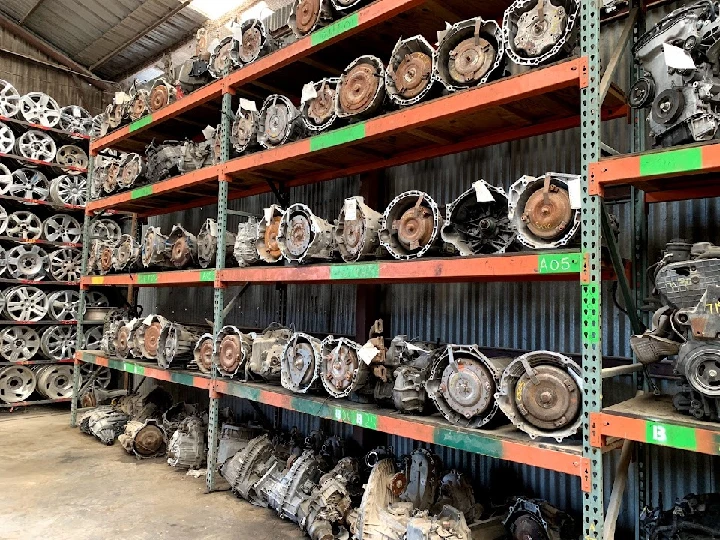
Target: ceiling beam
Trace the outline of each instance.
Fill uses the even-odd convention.
[[[105,63],[111,58],[165,22],[186,7],[192,0],[181,0],[176,7],[170,9],[166,14],[149,26],[137,33],[131,38],[124,42],[90,66],[91,70],[95,69]]]
[[[43,4],[44,0],[36,0],[35,2],[22,18],[19,22],[20,25],[23,25],[30,16]]]
[[[115,87],[109,83],[101,79],[90,70],[76,62],[44,40],[32,32],[20,26],[12,20],[0,13],[0,26],[13,34],[35,48],[40,52],[48,56],[54,60],[72,70],[86,75],[89,83],[104,91],[115,92]]]

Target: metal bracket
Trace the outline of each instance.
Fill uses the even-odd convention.
[[[601,221],[603,237],[606,243],[625,305],[632,329],[635,334],[642,334],[646,328],[639,318],[635,300],[630,288],[614,234],[610,227],[608,214],[604,202],[601,202]]]
[[[287,208],[289,205],[289,200],[288,195],[281,184],[280,188],[276,187],[274,182],[269,179],[265,179],[274,194],[278,202],[282,208]]]

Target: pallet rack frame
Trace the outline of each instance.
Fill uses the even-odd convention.
[[[589,437],[595,417],[601,411],[602,357],[601,302],[600,283],[603,278],[600,257],[602,200],[592,185],[593,168],[600,156],[601,94],[599,47],[600,39],[600,13],[596,1],[581,0],[580,35],[582,69],[578,78],[581,105],[576,123],[566,121],[555,124],[554,130],[581,125],[582,173],[582,228],[581,251],[573,254],[571,270],[555,278],[580,279],[582,292],[582,357],[584,372],[584,414],[582,451],[573,453],[573,471],[563,470],[580,477],[584,493],[583,538],[596,539],[603,537],[604,517],[602,452],[611,447],[598,448]],[[325,46],[373,24],[373,17],[385,20],[407,9],[421,5],[424,0],[379,0],[320,31],[237,71],[162,110],[93,142],[91,146],[91,175],[93,157],[101,149],[115,145],[150,126],[222,95],[221,135],[222,139],[222,163],[211,170],[202,170],[165,183],[169,191],[185,185],[198,185],[218,180],[217,198],[208,199],[218,203],[217,221],[219,231],[226,230],[230,184],[243,168],[236,163],[229,163],[229,139],[232,98],[235,87],[271,71],[275,62],[284,65],[310,53],[313,47]],[[91,285],[126,284],[156,286],[178,283],[189,285],[212,285],[214,289],[214,331],[216,336],[222,326],[225,288],[240,281],[270,281],[272,272],[286,272],[283,282],[327,282],[332,280],[332,267],[320,276],[314,267],[294,269],[259,268],[225,270],[225,234],[219,234],[215,270],[136,274],[137,282],[130,276],[87,276],[87,242],[83,249],[83,276],[80,307],[84,307],[84,291]],[[218,407],[220,395],[226,394],[311,413],[298,404],[302,398],[286,395],[279,389],[259,389],[255,385],[219,379],[215,367],[209,378],[163,371],[137,362],[123,362],[80,350],[76,355],[75,388],[79,387],[79,362],[90,362],[129,372],[208,389],[210,397],[210,417],[207,486],[210,491],[214,490],[218,427]],[[557,470],[549,464],[546,452],[555,452],[550,448],[525,444],[521,452],[492,451],[486,441],[463,449]],[[494,271],[474,276],[444,276],[447,281],[523,280],[537,278],[540,272],[510,271],[510,265],[495,263]],[[364,416],[344,402],[329,413],[318,415],[376,430],[383,415]],[[349,265],[339,272],[348,283],[381,282],[383,262],[372,265]],[[155,186],[148,186],[109,201],[96,201],[87,208],[84,227],[87,234],[92,211],[117,208],[119,204],[153,195]],[[469,141],[463,145],[448,146],[442,152],[452,153],[478,146],[531,136],[548,130],[519,129],[503,138]],[[426,266],[436,262],[422,261],[404,264],[410,281],[443,281],[428,276]],[[341,137],[327,140],[331,144],[346,144],[366,134],[343,127]],[[288,146],[258,154],[252,159],[260,161],[274,152],[276,162],[291,153]],[[441,155],[427,150],[402,161],[385,160],[381,167]],[[144,213],[150,215],[202,205],[196,202],[186,206],[178,205]],[[77,396],[73,395],[71,425],[76,425]],[[404,419],[416,428],[424,422],[413,419]],[[443,444],[432,436],[419,439]],[[260,192],[249,190],[236,196],[247,196]],[[456,432],[456,441],[469,437]]]

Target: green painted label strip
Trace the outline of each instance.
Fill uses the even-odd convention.
[[[194,386],[194,378],[191,374],[173,372],[171,375],[171,380],[176,383],[191,387]]]
[[[369,263],[365,264],[347,264],[331,266],[330,273],[331,280],[350,280],[371,279],[375,279],[379,278],[380,271],[378,263]]]
[[[145,371],[144,367],[130,362],[123,362],[123,371],[134,374],[140,375],[144,375]]]
[[[660,175],[695,170],[702,168],[702,150],[700,147],[683,149],[672,150],[645,155],[640,156],[640,176]]]
[[[357,27],[359,24],[359,18],[358,13],[354,13],[343,18],[311,34],[311,44],[313,47],[340,35],[345,32]]]
[[[682,449],[695,451],[697,447],[696,433],[694,428],[666,424],[653,422],[646,422],[646,441],[650,443]]]
[[[131,191],[130,195],[132,200],[152,195],[153,191],[152,190],[153,186],[151,185],[138,188]]]
[[[477,435],[457,431],[450,428],[436,428],[434,432],[434,440],[435,444],[456,448],[464,451],[476,453],[496,458],[502,458],[503,454],[502,443],[497,440]]]
[[[599,316],[599,308],[600,304],[599,297],[599,289],[597,284],[585,284],[581,286],[581,305],[582,315],[581,319],[582,325],[582,340],[583,344],[593,345],[598,344],[600,339]]]
[[[138,284],[156,284],[158,281],[158,273],[142,273],[138,275]]]
[[[553,274],[580,273],[582,270],[582,264],[583,258],[581,253],[570,253],[568,254],[542,254],[538,256],[538,272],[541,274]]]
[[[214,282],[215,278],[216,275],[215,270],[205,270],[200,272],[200,276],[199,280],[202,282]]]
[[[713,438],[714,445],[713,449],[714,451],[714,455],[720,455],[720,434],[716,434]]]
[[[112,369],[123,371],[125,370],[124,362],[110,359],[108,362],[108,367]]]
[[[338,421],[350,424],[356,426],[376,430],[378,421],[376,415],[371,413],[356,411],[335,407],[334,409],[333,418]]]
[[[84,363],[88,363],[95,364],[95,362],[96,356],[88,353],[83,353],[82,356],[82,360]]]
[[[333,417],[327,405],[306,399],[293,397],[291,400],[291,408],[295,411],[315,416],[326,418],[331,418]]]
[[[153,119],[152,114],[149,114],[133,122],[129,126],[129,133],[132,133],[147,126],[152,123]]]
[[[260,401],[261,391],[260,389],[250,387],[243,384],[240,384],[228,381],[227,386],[228,394],[237,397],[253,401],[258,402]]]
[[[355,124],[331,131],[311,138],[310,141],[310,147],[313,152],[361,139],[365,137],[366,129],[365,122]]]

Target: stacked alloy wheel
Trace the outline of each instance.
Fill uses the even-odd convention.
[[[0,404],[10,405],[28,401],[49,401],[66,400],[72,396],[73,370],[71,362],[77,345],[76,321],[79,317],[79,282],[81,273],[82,211],[86,201],[86,178],[83,171],[88,167],[88,143],[86,137],[92,127],[92,115],[77,105],[62,107],[51,97],[36,91],[22,97],[9,81],[0,81],[0,149]],[[84,337],[88,347],[99,349],[103,331],[101,325],[90,325]],[[91,292],[85,309],[109,305],[106,296]],[[95,374],[93,378],[99,385],[109,385],[108,373]],[[92,373],[83,373],[83,380],[90,380]],[[45,128],[28,127],[25,121]]]

